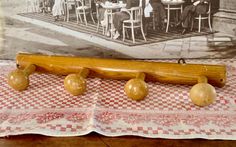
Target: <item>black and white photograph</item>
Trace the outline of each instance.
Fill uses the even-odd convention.
[[[236,54],[235,48],[236,22],[236,2],[233,0],[170,0],[130,0],[1,0],[1,13],[2,33],[1,37],[2,47],[0,51],[0,59],[14,59],[16,52],[29,52],[47,54],[56,54],[95,57],[120,58],[143,59],[168,59],[191,58],[203,59],[220,58],[234,58]]]

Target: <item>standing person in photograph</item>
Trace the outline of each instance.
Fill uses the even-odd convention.
[[[127,9],[129,9],[133,7],[139,7],[140,0],[126,0],[126,7],[121,9],[121,11],[119,12],[114,13],[113,17],[113,21],[114,27],[115,30],[112,30],[115,35],[114,35],[113,39],[115,39],[119,38],[121,33],[122,33],[122,25],[124,20],[128,20],[130,17],[130,16],[127,11]]]
[[[152,19],[151,18],[151,12],[153,12],[153,9],[151,3],[150,5],[150,0],[140,0],[140,7],[142,7],[143,11],[143,19],[142,17],[143,22],[144,32],[145,36],[147,36],[148,29],[150,25],[149,25]]]
[[[52,10],[52,13],[55,18],[55,22],[56,21],[60,18],[58,17],[64,14],[64,10],[63,6],[64,0],[55,0]]]
[[[182,24],[183,29],[182,34],[185,34],[191,26],[193,19],[193,17],[197,14],[205,14],[207,11],[208,5],[210,1],[211,0],[191,0],[192,3],[191,4],[186,6],[184,9],[182,15],[181,13],[180,21],[175,25],[177,26],[181,26]]]
[[[157,24],[159,29],[161,30],[165,27],[162,27],[165,25],[163,24],[167,22],[166,13],[163,3],[162,4],[161,0],[150,0],[150,2],[152,6],[153,10],[154,20]]]

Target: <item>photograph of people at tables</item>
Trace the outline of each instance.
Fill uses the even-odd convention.
[[[96,56],[120,58],[140,58],[144,59],[175,58],[223,58],[234,57],[236,54],[234,50],[235,46],[236,2],[233,0],[226,1],[212,0],[23,0],[15,1],[3,0],[1,3],[1,8],[4,20],[2,25],[4,30],[3,34],[3,48],[1,52],[5,55],[5,58],[12,58],[17,51],[24,51],[54,54],[67,54],[87,56]],[[14,38],[19,38],[16,43]],[[24,45],[20,43],[24,41]]]

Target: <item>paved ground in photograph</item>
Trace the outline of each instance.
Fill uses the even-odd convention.
[[[17,52],[24,52],[39,53],[53,55],[51,54],[64,55],[73,55],[84,56],[101,57],[120,56],[111,50],[107,50],[103,47],[97,44],[60,33],[43,28],[27,23],[22,22],[17,20],[7,18],[5,20],[4,33],[1,39],[3,42],[3,47],[0,55],[0,59],[14,59]]]
[[[54,31],[35,25],[19,20],[10,18],[18,13],[26,12],[26,0],[11,1],[7,0],[2,0],[1,3],[2,8],[0,12],[0,21],[4,27],[0,27],[0,45],[2,41],[3,47],[0,48],[0,59],[14,59],[17,52],[22,52],[41,53],[45,54],[70,55],[88,56],[97,57],[110,57],[125,56],[111,50],[108,50],[104,47],[98,44],[93,43],[92,40],[88,41],[75,37]]]

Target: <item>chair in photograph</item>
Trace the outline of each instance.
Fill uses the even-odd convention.
[[[127,11],[130,16],[130,19],[128,20],[123,21],[123,41],[125,41],[125,40],[126,29],[131,29],[131,32],[133,43],[135,43],[135,36],[134,31],[135,29],[140,28],[141,30],[142,35],[144,40],[146,41],[146,39],[143,28],[142,18],[143,12],[142,7],[133,7]]]
[[[94,24],[95,24],[95,22],[93,16],[91,5],[91,0],[76,0],[77,4],[76,7],[76,11],[77,23],[79,23],[79,21],[82,22],[84,22],[87,27],[88,22],[87,21],[87,17],[86,19],[87,14],[90,14],[90,16]],[[82,18],[83,15],[83,20]]]
[[[74,5],[75,7],[76,3],[76,0],[64,0],[64,4],[65,14],[64,22],[65,21],[69,22],[70,18],[70,10],[72,10],[72,6]]]
[[[206,14],[200,14],[195,17],[194,18],[192,22],[191,30],[193,30],[194,22],[194,20],[198,20],[198,32],[201,32],[201,27],[203,19],[204,20],[208,20],[208,23],[210,31],[212,32],[211,19],[211,3],[208,3],[208,12],[207,10]]]

